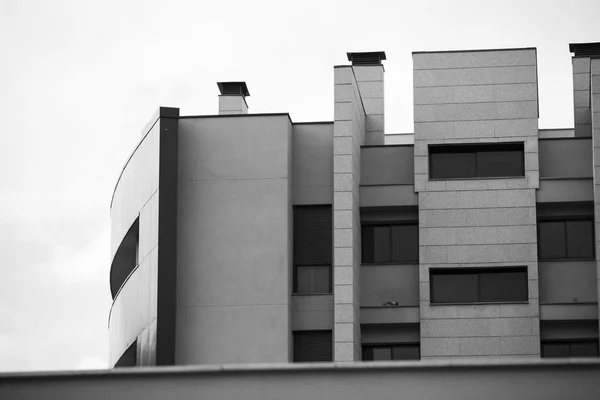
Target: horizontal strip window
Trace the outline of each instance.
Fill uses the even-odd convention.
[[[527,267],[509,267],[495,268],[489,267],[487,268],[458,268],[430,269],[430,292],[431,304],[466,303],[491,303],[524,302],[528,301],[528,288]]]
[[[402,360],[420,360],[420,347],[419,343],[400,343],[402,344],[363,345],[362,351],[363,361],[379,361]]]
[[[594,223],[593,219],[570,219],[566,220],[538,220],[538,255],[539,259],[544,260],[576,259],[594,259],[595,255],[594,234]]]
[[[330,265],[314,266],[312,265],[306,266],[296,265],[294,271],[294,294],[329,294],[332,292],[331,281],[332,269]]]
[[[362,263],[418,263],[419,259],[419,233],[417,224],[389,224],[385,225],[362,225]]]
[[[524,142],[514,143],[470,144],[442,145],[429,145],[429,179],[462,179],[485,178],[514,177],[524,177]]]
[[[293,362],[331,362],[333,357],[332,344],[332,330],[324,330],[322,331],[297,331],[293,332]]]
[[[599,357],[599,344],[598,339],[575,339],[573,340],[567,340],[545,341],[541,341],[541,357],[548,358],[586,357]]]

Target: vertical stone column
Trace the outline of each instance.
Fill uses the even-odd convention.
[[[516,357],[539,357],[540,352],[536,212],[536,190],[539,186],[537,74],[536,49],[515,49],[503,51],[413,53],[414,71],[414,117],[415,189],[418,193],[419,214],[421,358]],[[467,267],[486,268],[528,266],[528,301],[521,304],[496,304],[432,305],[430,301],[430,268],[460,268]],[[524,147],[524,176],[516,178],[429,180],[429,145],[486,143],[521,142]]]
[[[334,329],[333,333],[335,362],[353,362],[361,359],[359,281],[361,228],[360,223],[359,196],[360,166],[360,147],[365,139],[365,112],[355,75],[351,66],[343,66],[334,68],[335,97],[334,124],[334,203],[333,207],[334,239],[333,291],[334,295]]]
[[[595,205],[594,209],[595,217],[595,229],[596,251],[597,268],[598,290],[598,297],[600,301],[600,59],[588,59],[591,65],[590,84],[590,97],[592,130],[593,140],[593,160],[594,168],[593,172],[594,188],[594,199]]]
[[[365,129],[366,131],[365,144],[370,145],[380,145],[384,144],[384,69],[383,65],[372,65],[368,66],[353,66],[361,98],[364,104],[366,124]]]
[[[589,57],[576,57],[572,57],[573,68],[574,114],[575,136],[582,137],[587,137],[592,136],[590,93],[590,80],[591,63]]]

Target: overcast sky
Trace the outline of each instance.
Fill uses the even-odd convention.
[[[3,128],[0,155],[0,371],[99,368],[107,366],[107,320],[111,302],[108,282],[109,262],[109,206],[113,188],[125,160],[140,137],[141,130],[158,106],[179,107],[182,115],[213,114],[217,113],[217,80],[246,80],[252,96],[248,100],[250,112],[289,112],[293,121],[333,120],[333,65],[347,64],[346,51],[387,51],[385,87],[386,133],[412,133],[412,51],[528,47],[538,47],[540,128],[573,128],[572,70],[568,43],[600,41],[600,1],[375,1],[218,1],[116,1],[0,0],[0,114]]]

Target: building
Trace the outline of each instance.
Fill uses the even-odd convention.
[[[248,114],[248,89],[244,82],[220,82],[219,115],[180,116],[177,108],[160,108],[144,129],[141,140],[127,162],[116,185],[111,204],[111,289],[114,300],[109,319],[111,365],[197,365],[243,363],[284,363],[294,361],[333,361],[341,363],[365,360],[526,358],[598,356],[598,255],[597,244],[600,155],[600,43],[572,44],[575,129],[539,130],[538,121],[537,61],[535,48],[413,53],[414,99],[414,135],[384,135],[384,52],[348,53],[350,65],[334,67],[334,122],[293,123],[288,114]]]

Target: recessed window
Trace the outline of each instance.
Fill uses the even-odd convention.
[[[539,259],[592,259],[595,257],[594,242],[594,222],[590,219],[575,219],[571,220],[542,220],[538,221],[538,243]]]
[[[293,332],[293,358],[294,362],[332,362],[332,330],[324,330],[322,331],[297,331]]]
[[[418,238],[418,224],[390,224],[386,225],[362,225],[362,263],[417,263],[419,255]]]
[[[528,301],[527,267],[504,267],[502,268],[456,268],[430,269],[430,285],[431,303],[488,303],[521,302]]]
[[[599,352],[598,339],[576,339],[573,340],[542,341],[541,346],[541,357],[548,358],[584,357],[599,357]]]
[[[293,289],[295,294],[316,294],[331,293],[331,263],[333,251],[333,241],[332,210],[330,205],[324,206],[294,206],[294,272]]]
[[[509,177],[524,177],[524,143],[503,143],[455,145],[429,145],[429,179],[463,179]]]
[[[406,344],[396,344],[374,345],[363,345],[362,356],[363,354],[363,361],[379,361],[402,360],[420,360],[420,347],[419,343],[408,343]]]

